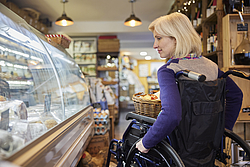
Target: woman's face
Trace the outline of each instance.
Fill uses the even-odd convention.
[[[176,39],[172,37],[164,36],[160,35],[156,32],[154,30],[154,35],[155,41],[153,47],[155,49],[157,49],[158,53],[159,53],[161,58],[171,58],[173,55],[175,50],[176,44]]]

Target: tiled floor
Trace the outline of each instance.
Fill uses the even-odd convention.
[[[127,113],[131,111],[134,111],[134,108],[126,109],[128,108],[121,108],[120,111],[120,116],[119,121],[117,125],[115,125],[115,133],[114,135],[116,139],[121,139],[123,134],[125,131],[127,127],[131,121],[132,120],[126,120],[125,118]]]

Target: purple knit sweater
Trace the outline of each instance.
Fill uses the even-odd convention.
[[[160,96],[162,107],[161,113],[158,117],[153,125],[149,130],[142,140],[144,147],[148,149],[154,146],[160,142],[164,138],[172,132],[179,123],[181,119],[182,115],[182,110],[180,97],[177,85],[175,79],[175,73],[181,70],[185,70],[186,69],[206,75],[206,81],[210,80],[214,80],[221,76],[223,72],[219,70],[216,64],[210,60],[206,58],[201,56],[193,59],[174,59],[160,67],[157,74],[160,88]],[[241,107],[243,94],[239,88],[229,76],[226,83],[226,88],[228,91],[226,95],[226,99],[225,126],[228,129],[232,129],[237,118]]]

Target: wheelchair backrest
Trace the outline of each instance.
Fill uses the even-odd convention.
[[[199,164],[209,165],[214,158],[214,151],[219,147],[220,143],[224,130],[224,119],[225,97],[225,87],[226,79],[218,79],[214,81],[210,81],[200,82],[192,80],[182,80],[180,79],[177,81],[181,98],[182,108],[182,119],[178,127],[174,130],[170,136],[173,142],[173,146],[181,157],[185,165],[192,166],[199,166]],[[203,162],[196,164],[194,164],[202,159]]]

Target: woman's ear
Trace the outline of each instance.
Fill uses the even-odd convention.
[[[176,45],[176,38],[175,37],[171,37],[171,38],[174,42]]]
[[[176,44],[176,38],[172,38],[174,39],[174,43]]]

